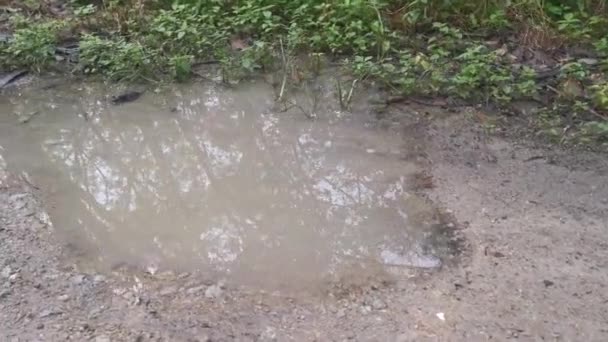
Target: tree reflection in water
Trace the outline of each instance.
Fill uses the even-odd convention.
[[[76,116],[74,106],[58,104],[51,114],[40,119],[55,123],[40,127],[37,136],[42,147],[38,169],[55,169],[62,189],[56,196],[52,217],[68,229],[84,232],[105,263],[125,260],[135,264],[157,263],[164,266],[220,272],[260,281],[265,279],[301,281],[320,278],[357,263],[367,265],[377,259],[383,249],[411,246],[427,232],[410,224],[406,178],[418,170],[415,165],[399,158],[403,142],[399,134],[366,126],[367,115],[339,113],[329,110],[313,122],[297,112],[272,113],[273,95],[271,90],[259,85],[233,90],[201,85],[184,87],[166,94],[147,94],[138,101],[119,107],[110,106],[94,92],[77,110],[88,113],[86,121]]]

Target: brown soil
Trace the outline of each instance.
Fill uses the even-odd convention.
[[[293,298],[263,293],[249,293],[207,282],[187,274],[162,273],[153,275],[137,270],[122,270],[106,276],[82,273],[74,264],[75,252],[57,242],[46,222],[43,206],[24,177],[0,173],[0,340],[5,341],[329,341],[478,341],[519,339],[525,341],[608,341],[608,335],[608,177],[608,160],[605,155],[557,150],[553,148],[532,148],[528,143],[489,135],[467,115],[434,113],[431,108],[401,107],[391,111],[391,119],[403,122],[404,139],[418,140],[417,156],[426,160],[428,168],[420,187],[427,196],[455,218],[468,246],[459,262],[435,272],[405,271],[411,280],[393,285],[374,280],[347,287],[336,286],[320,297]]]

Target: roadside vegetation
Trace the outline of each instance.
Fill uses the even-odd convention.
[[[0,64],[3,69],[27,69],[40,72],[58,68],[76,73],[102,76],[112,80],[131,81],[189,80],[202,66],[216,65],[224,82],[233,82],[263,72],[274,72],[281,75],[277,84],[282,98],[285,88],[312,77],[329,63],[337,65],[350,75],[349,81],[336,80],[341,105],[347,107],[359,83],[366,81],[379,82],[394,95],[404,98],[447,98],[453,103],[484,104],[511,115],[522,115],[545,135],[561,143],[608,146],[608,7],[605,0],[245,0],[55,0],[43,1],[26,0],[0,2],[0,34]],[[535,113],[519,113],[513,104],[522,101],[538,104]]]

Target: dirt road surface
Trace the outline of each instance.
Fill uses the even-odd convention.
[[[361,284],[330,288],[323,295],[306,297],[287,297],[271,293],[245,292],[187,274],[160,273],[150,274],[142,270],[119,270],[111,274],[86,273],[74,265],[79,252],[57,241],[36,191],[23,175],[7,173],[0,164],[0,341],[321,341],[608,341],[608,158],[604,155],[534,146],[528,142],[488,134],[469,116],[458,113],[447,115],[422,115],[426,108],[401,107],[393,109],[392,120],[401,120],[404,139],[419,142],[415,152],[427,164],[427,183],[421,191],[459,223],[448,225],[464,238],[463,251],[457,263],[447,264],[439,271],[407,271],[408,282],[391,283],[385,279],[369,280]]]

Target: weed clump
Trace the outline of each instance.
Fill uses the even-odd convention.
[[[151,72],[153,67],[152,63],[154,55],[138,42],[128,42],[123,37],[107,39],[88,34],[83,36],[80,42],[79,67],[85,74],[96,74],[101,73],[114,80],[136,80],[144,77]]]
[[[51,63],[55,61],[55,50],[58,39],[58,32],[65,26],[63,22],[54,20],[43,21],[39,22],[30,22],[25,17],[17,16],[12,19],[15,29],[12,38],[5,43],[0,58],[3,64],[13,68],[20,67],[30,68],[39,72],[47,68]]]

